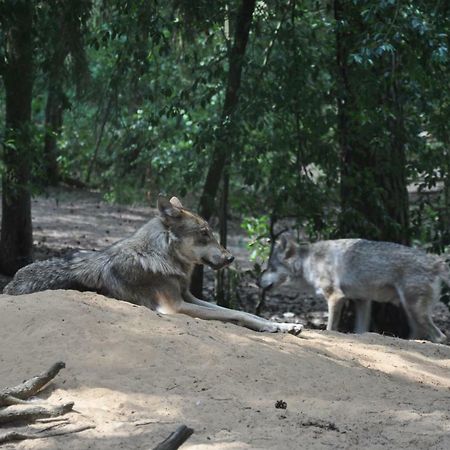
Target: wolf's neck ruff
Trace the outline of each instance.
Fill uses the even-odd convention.
[[[169,227],[164,224],[159,217],[155,217],[142,227],[133,235],[129,238],[125,239],[119,243],[125,249],[133,249],[135,252],[135,256],[145,271],[155,273],[159,273],[163,275],[190,276],[193,265],[182,253],[179,248],[181,244],[179,239],[173,234]],[[145,245],[141,245],[144,241]]]

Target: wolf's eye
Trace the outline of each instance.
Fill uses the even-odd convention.
[[[200,232],[202,236],[209,236],[209,233],[207,229],[201,229]]]

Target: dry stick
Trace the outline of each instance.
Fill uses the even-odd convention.
[[[8,394],[2,393],[0,393],[0,407],[7,406],[23,404],[28,404],[29,402],[20,399]]]
[[[66,417],[56,417],[54,418],[45,418],[37,419],[35,422],[44,424],[56,422],[68,422],[70,418]]]
[[[57,422],[52,424],[48,424],[45,427],[37,429],[36,433],[45,433],[50,430],[53,429],[60,427],[63,427],[68,425],[67,421],[62,421],[64,422]]]
[[[152,450],[176,450],[193,434],[194,430],[184,425],[182,425],[173,432],[163,441]]]
[[[77,428],[66,430],[55,430],[44,434],[40,433],[21,432],[13,431],[0,434],[0,445],[8,442],[24,440],[29,439],[38,439],[69,434],[76,433],[90,429],[95,428],[95,426],[91,425],[84,425]]]
[[[136,421],[131,423],[135,426],[153,425],[156,424],[171,424],[175,423],[172,421],[161,421],[158,419],[149,419],[151,420]]]
[[[0,394],[5,395],[9,395],[23,400],[32,396],[35,394],[54,378],[65,365],[65,362],[57,362],[51,366],[49,370],[22,383],[14,387],[3,389]]]
[[[72,410],[74,403],[70,402],[62,405],[52,406],[36,405],[30,404],[30,406],[16,405],[10,406],[0,410],[0,424],[5,423],[22,420],[29,421],[49,417],[55,417],[61,415],[63,415]]]

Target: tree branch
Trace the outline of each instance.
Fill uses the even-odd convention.
[[[54,405],[36,405],[32,404],[24,405],[13,405],[0,410],[0,424],[18,421],[33,421],[37,419],[50,417],[54,417],[66,414],[72,410],[74,403],[70,402],[65,404],[53,406]]]
[[[1,398],[7,396],[15,397],[17,399],[21,399],[23,400],[32,396],[42,389],[48,383],[58,374],[61,369],[65,367],[65,363],[60,361],[54,364],[46,371],[14,387],[8,388],[3,389],[0,393],[0,405],[2,407]]]
[[[38,439],[69,434],[81,432],[89,429],[96,428],[92,425],[83,425],[78,427],[70,429],[62,430],[55,430],[45,433],[39,432],[31,432],[27,431],[23,432],[14,431],[10,431],[0,435],[0,445],[9,442],[31,439]]]
[[[152,450],[176,450],[193,434],[194,430],[184,425],[181,425],[163,441]]]

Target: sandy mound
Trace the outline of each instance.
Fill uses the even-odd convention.
[[[72,419],[92,422],[97,428],[81,433],[8,445],[4,448],[63,449],[149,449],[164,438],[182,422],[196,430],[183,449],[286,449],[339,448],[450,449],[450,347],[419,342],[409,342],[370,334],[359,336],[305,331],[302,338],[285,335],[259,334],[236,326],[190,319],[183,316],[161,317],[149,310],[88,293],[54,291],[18,297],[0,296],[0,386],[10,386],[49,367],[54,361],[63,360],[67,366],[43,393],[51,401],[74,401],[78,414],[72,414]],[[275,408],[276,400],[287,401],[287,410]]]

